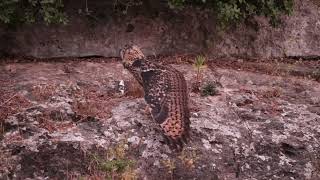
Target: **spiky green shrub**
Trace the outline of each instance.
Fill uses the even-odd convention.
[[[219,91],[218,90],[216,84],[212,83],[214,82],[210,82],[206,84],[202,87],[201,92],[201,96],[212,96],[217,95]]]
[[[201,55],[200,55],[196,57],[195,60],[194,64],[193,65],[196,70],[196,81],[199,82],[201,81],[202,77],[202,71],[205,67],[206,69],[205,61],[206,63],[206,57],[205,57]]]

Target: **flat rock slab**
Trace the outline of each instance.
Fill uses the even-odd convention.
[[[258,179],[320,179],[320,83],[312,80],[288,76],[282,77],[225,68],[205,69],[203,73],[205,82],[218,82],[222,85],[218,87],[219,93],[214,96],[203,97],[196,93],[190,93],[191,115],[191,139],[182,152],[174,152],[164,143],[160,132],[156,124],[144,110],[146,106],[141,89],[119,62],[73,62],[43,63],[18,63],[4,64],[0,66],[0,99],[1,121],[0,158],[0,179],[53,179],[107,178],[119,179],[124,178],[135,179]],[[190,88],[195,76],[195,71],[191,65],[183,64],[172,65],[184,73]],[[122,79],[125,83],[125,95],[120,94],[118,85]]]

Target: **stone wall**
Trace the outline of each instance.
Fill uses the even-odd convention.
[[[5,51],[6,44],[6,40],[5,36],[6,32],[5,29],[0,27],[0,56],[2,56]]]
[[[186,53],[195,53],[206,52],[214,56],[218,56],[264,57],[262,58],[274,57],[297,56],[320,56],[320,12],[319,7],[310,1],[302,0],[297,0],[295,10],[292,16],[282,18],[284,23],[276,28],[272,28],[266,19],[259,17],[252,23],[243,24],[233,27],[226,31],[219,31],[215,24],[214,17],[205,12],[200,12],[196,10],[185,11],[181,14],[170,10],[161,11],[153,15],[140,14],[123,16],[113,16],[106,19],[97,21],[88,19],[78,15],[69,18],[70,22],[66,25],[26,25],[14,31],[9,31],[2,36],[1,45],[6,47],[0,47],[1,51],[9,54],[29,56],[43,58],[73,56],[79,57],[84,56],[102,56],[111,57],[118,56],[119,48],[128,43],[135,43],[142,47],[143,51],[148,55],[161,54]]]

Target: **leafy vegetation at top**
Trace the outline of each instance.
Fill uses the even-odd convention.
[[[164,2],[167,2],[170,8],[184,10],[184,8],[189,6],[209,9],[214,13],[215,13],[221,25],[224,26],[247,19],[256,15],[261,16],[261,15],[270,18],[271,24],[275,25],[279,20],[279,16],[282,14],[290,14],[293,10],[294,0],[168,0]],[[0,23],[10,24],[23,23],[32,23],[41,20],[48,24],[53,23],[66,23],[67,21],[63,8],[63,0],[0,0]],[[156,1],[150,0],[113,0],[113,4],[121,4],[126,7],[126,10],[132,6],[143,5],[143,3],[154,3],[157,1],[162,1],[164,0],[156,0]],[[86,5],[88,4],[89,0],[86,0]],[[109,9],[113,7],[105,7]]]
[[[57,23],[66,24],[67,20],[66,15],[63,10],[64,5],[62,0],[0,0],[0,22],[7,24],[33,23],[37,21],[37,20],[41,20],[48,24]]]
[[[238,22],[245,19],[252,17],[256,15],[261,16],[261,15],[270,18],[270,23],[275,26],[279,20],[279,15],[284,14],[290,15],[292,13],[294,4],[294,0],[170,0],[169,3],[172,7],[182,8],[186,6],[200,6],[211,9],[214,13],[215,12],[220,23],[223,26]]]

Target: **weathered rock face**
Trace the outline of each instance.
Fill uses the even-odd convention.
[[[140,45],[147,55],[161,54],[184,53],[193,53],[206,52],[215,56],[271,57],[298,56],[320,56],[320,16],[319,7],[312,2],[297,0],[295,10],[292,16],[288,17],[283,17],[284,24],[277,28],[271,28],[266,18],[257,18],[257,24],[253,25],[241,25],[226,32],[219,32],[214,22],[214,17],[203,12],[192,10],[179,14],[169,10],[161,11],[156,16],[140,15],[131,15],[123,17],[117,17],[104,19],[97,22],[94,20],[88,21],[85,17],[81,16],[70,17],[71,20],[67,26],[53,26],[39,25],[25,26],[7,36],[8,44],[5,51],[11,54],[31,56],[43,58],[69,56],[100,56],[113,57],[118,56],[119,48],[128,43],[134,43]],[[77,8],[72,14],[77,14]]]
[[[216,96],[202,97],[194,93],[190,93],[192,138],[181,153],[172,152],[163,142],[161,134],[157,129],[157,125],[145,111],[145,103],[133,78],[122,66],[121,62],[68,62],[62,63],[29,63],[0,65],[1,113],[6,110],[10,115],[0,120],[4,127],[0,139],[0,179],[79,179],[104,179],[108,177],[133,177],[128,179],[221,179],[225,180],[244,179],[320,179],[320,123],[320,83],[312,80],[293,77],[282,77],[223,68],[205,69],[203,75],[205,81],[219,81],[222,86]],[[172,65],[183,73],[189,86],[193,81],[195,71],[191,65]],[[127,87],[131,83],[130,96],[120,94],[116,84],[123,79]]]

